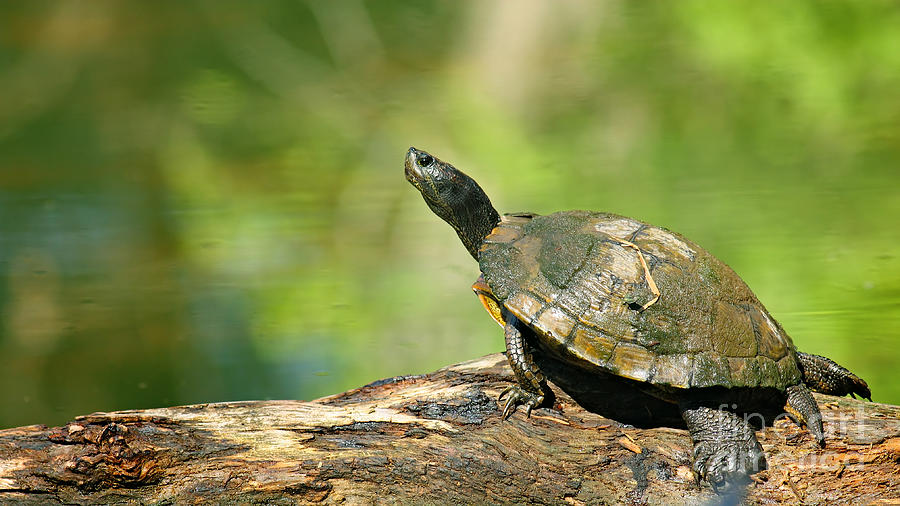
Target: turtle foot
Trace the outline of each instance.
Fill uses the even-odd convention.
[[[822,420],[822,416],[816,401],[809,389],[802,383],[791,386],[786,389],[787,399],[785,407],[785,411],[792,420],[799,425],[807,427],[810,432],[815,438],[820,447],[825,447],[825,441]]]
[[[733,494],[742,492],[750,482],[750,476],[761,470],[766,469],[767,465],[763,450],[756,438],[753,430],[742,418],[731,412],[700,406],[683,409],[682,414],[694,442],[694,458],[693,469],[699,479],[706,479],[717,493]]]
[[[517,405],[523,405],[526,409],[526,417],[530,417],[531,411],[536,407],[542,405],[545,399],[545,395],[527,391],[518,384],[514,384],[506,388],[499,396],[497,401],[502,401],[505,396],[509,396],[505,403],[502,415],[503,420],[507,419],[515,410]]]
[[[751,481],[750,476],[768,467],[762,448],[755,439],[751,441],[701,441],[696,444],[694,450],[694,461],[693,468],[698,477],[707,480],[716,493],[732,494],[742,491]]]

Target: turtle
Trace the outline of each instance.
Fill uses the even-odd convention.
[[[811,391],[840,396],[855,395],[872,400],[866,381],[826,357],[798,351],[789,336],[739,276],[722,261],[680,234],[631,218],[610,213],[575,210],[543,215],[528,213],[499,214],[482,188],[468,175],[431,154],[411,147],[405,156],[405,177],[421,194],[430,209],[452,227],[471,256],[479,263],[481,274],[471,287],[491,316],[504,330],[506,355],[516,381],[499,395],[504,421],[521,405],[527,417],[552,397],[543,363],[560,363],[551,379],[558,384],[571,371],[582,382],[602,381],[632,386],[676,410],[693,440],[693,470],[698,483],[704,479],[716,490],[746,486],[754,474],[768,466],[748,413],[762,408],[782,412],[809,431],[821,448],[825,443],[821,412]]]

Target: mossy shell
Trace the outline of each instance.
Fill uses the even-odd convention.
[[[782,389],[800,382],[795,349],[791,339],[731,268],[692,242],[673,232],[614,214],[579,211],[567,211],[544,216],[517,214],[503,216],[500,224],[487,237],[479,253],[480,268],[493,294],[510,312],[534,330],[543,345],[565,359],[638,381],[677,388],[726,387],[769,387]],[[639,248],[661,293],[660,299],[642,311],[640,308],[653,297],[637,251],[620,240],[628,241]]]

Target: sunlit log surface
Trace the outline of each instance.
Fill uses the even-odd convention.
[[[313,402],[287,401],[236,402],[86,415],[62,427],[29,426],[0,431],[0,502],[63,503],[163,502],[382,503],[631,503],[670,504],[705,502],[717,498],[707,485],[696,488],[690,470],[691,444],[686,430],[667,428],[636,429],[582,409],[558,389],[557,410],[539,409],[527,420],[520,411],[502,423],[495,397],[513,379],[502,354],[495,354],[420,376],[389,379]],[[784,420],[758,433],[771,469],[757,474],[748,491],[748,503],[897,503],[900,498],[900,407],[817,395],[825,420],[829,446],[820,450],[805,431]]]

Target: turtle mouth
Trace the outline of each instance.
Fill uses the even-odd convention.
[[[420,172],[420,168],[416,162],[416,157],[418,152],[415,148],[411,147],[410,148],[405,159],[405,176],[408,182],[418,189],[422,189],[421,185],[424,179],[424,175]]]

